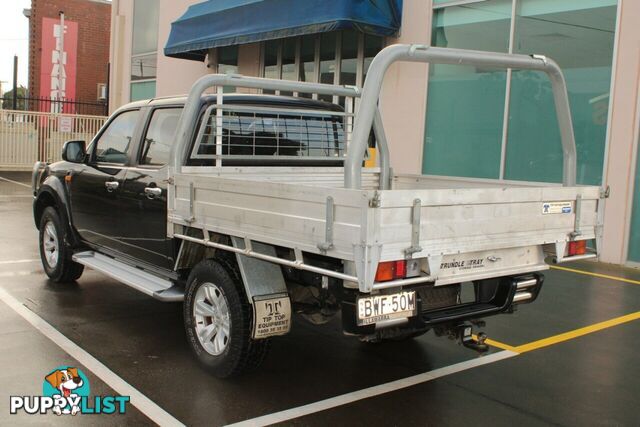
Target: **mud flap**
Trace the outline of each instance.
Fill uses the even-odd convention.
[[[244,287],[249,301],[252,305],[254,317],[252,335],[254,339],[260,339],[272,336],[287,334],[291,327],[291,303],[289,298],[285,281],[280,266],[263,260],[239,254],[236,255]],[[244,249],[249,243],[254,251],[267,255],[276,256],[276,252],[273,246],[255,242],[247,243],[245,239],[231,236],[233,247]]]
[[[291,328],[291,305],[289,296],[286,294],[261,297],[256,297],[253,302],[254,322],[252,337],[258,339],[287,334]]]

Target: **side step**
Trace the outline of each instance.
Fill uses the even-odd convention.
[[[169,302],[177,302],[184,300],[184,292],[182,288],[173,284],[171,281],[160,278],[144,271],[107,256],[91,251],[75,253],[72,258],[76,262],[107,275],[141,292],[151,296],[159,300]]]

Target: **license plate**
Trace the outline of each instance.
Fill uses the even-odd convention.
[[[417,309],[415,291],[408,291],[395,294],[385,295],[380,295],[358,299],[358,312],[357,325],[368,325],[387,320],[415,316]]]

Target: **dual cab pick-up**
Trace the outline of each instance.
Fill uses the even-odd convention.
[[[471,335],[484,317],[513,311],[518,305],[533,302],[540,292],[547,260],[560,262],[597,256],[585,243],[597,237],[601,189],[575,185],[576,152],[563,74],[554,62],[543,57],[397,45],[384,49],[372,62],[364,88],[254,78],[231,75],[209,75],[194,83],[188,98],[167,98],[128,104],[114,113],[87,148],[83,141],[69,141],[63,149],[62,162],[34,166],[34,218],[40,233],[40,252],[45,273],[56,282],[77,280],[87,265],[161,301],[184,301],[184,323],[189,343],[197,358],[217,376],[228,377],[258,366],[266,356],[270,337],[289,333],[294,312],[316,325],[340,314],[344,332],[367,342],[409,339],[433,329],[439,335],[455,335],[469,348],[485,351],[484,334]],[[382,118],[376,106],[386,69],[395,61],[436,62],[544,71],[551,77],[564,151],[564,180],[563,185],[393,174]],[[296,93],[299,97],[227,94],[220,88],[229,86]],[[211,87],[218,87],[217,95],[203,95]],[[332,100],[337,104],[314,100],[311,96]],[[366,156],[376,150],[377,160]]]

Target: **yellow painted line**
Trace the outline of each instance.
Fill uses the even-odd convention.
[[[487,338],[485,341],[485,343],[493,347],[514,352],[516,352],[516,351],[515,347]],[[472,337],[476,340],[477,340],[477,335],[473,333]]]
[[[571,268],[566,267],[554,266],[550,266],[551,269],[561,270],[564,271],[576,273],[595,277],[608,279],[628,283],[633,284],[640,285],[640,281],[614,276],[603,274],[590,272]]]
[[[491,346],[504,350],[506,350],[516,352],[518,352],[517,348],[491,339],[486,339],[485,343]]]
[[[608,320],[585,327],[564,333],[543,339],[519,346],[515,347],[512,351],[519,353],[523,353],[539,349],[583,336],[595,332],[615,326],[625,323],[640,319],[640,311],[634,313]]]

